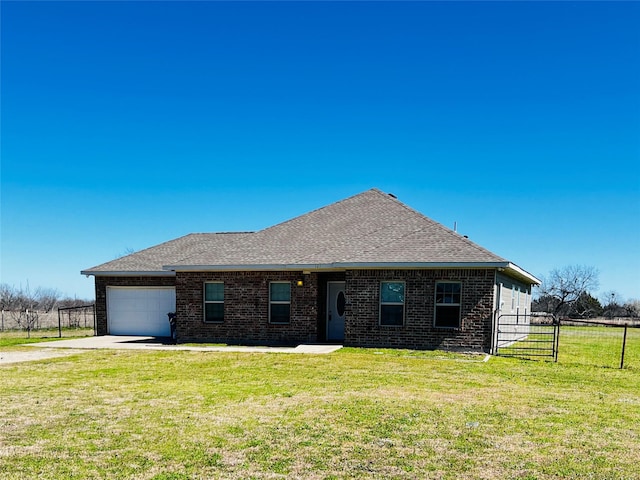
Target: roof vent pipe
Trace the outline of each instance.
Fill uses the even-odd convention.
[[[457,221],[454,221],[454,226],[453,228],[454,232],[458,233],[457,232]]]

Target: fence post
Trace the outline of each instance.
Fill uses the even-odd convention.
[[[61,331],[61,317],[60,308],[58,308],[58,324],[59,334],[59,338],[62,338]]]
[[[623,369],[624,363],[624,359],[626,343],[627,331],[627,326],[625,323],[624,330],[623,339],[621,357],[620,365],[620,369]]]
[[[554,362],[557,362],[558,360],[559,340],[561,327],[561,322],[559,318],[557,320],[554,315],[553,323],[554,321],[556,334],[555,336],[554,355]]]

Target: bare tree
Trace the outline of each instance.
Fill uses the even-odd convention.
[[[552,270],[548,277],[543,277],[539,292],[540,297],[547,297],[553,299],[553,313],[557,315],[578,301],[582,294],[597,289],[598,285],[598,270],[590,266],[574,265]]]
[[[3,311],[8,310],[6,311],[16,308],[17,304],[17,298],[18,296],[15,287],[11,286],[7,284],[0,284],[0,307]]]
[[[32,293],[27,282],[26,288],[13,286],[6,284],[0,284],[0,307],[1,311],[0,330],[3,330],[8,326],[4,324],[6,318],[10,319],[9,328],[18,328],[26,330],[29,337],[31,330],[39,327],[40,313],[50,313],[57,305],[64,307],[89,305],[93,303],[93,300],[80,299],[74,298],[61,298],[60,292],[56,289],[39,287]]]
[[[583,292],[575,302],[571,306],[571,311],[569,315],[579,318],[591,318],[599,316],[602,314],[603,310],[601,303],[588,292]]]
[[[29,338],[32,329],[37,326],[39,315],[37,310],[38,302],[36,295],[32,294],[27,284],[26,289],[13,289],[15,297],[13,304],[9,312],[10,315],[18,327],[26,330]]]
[[[37,302],[38,309],[46,313],[50,312],[54,307],[58,301],[60,297],[60,293],[56,289],[48,288],[38,288],[35,293],[35,297],[38,303]]]
[[[93,300],[73,298],[69,297],[64,297],[57,302],[60,307],[78,307],[92,304]]]
[[[640,300],[634,299],[630,299],[625,303],[624,307],[626,311],[626,316],[633,318],[637,318],[640,317]]]
[[[39,314],[36,309],[32,309],[27,308],[25,309],[15,310],[10,312],[10,315],[18,327],[27,331],[27,338],[30,338],[30,333],[37,325],[39,318]]]
[[[626,306],[623,297],[618,292],[614,291],[608,291],[601,294],[601,301],[603,305],[603,315],[611,319],[615,317],[623,317],[628,316],[628,310],[624,307]]]
[[[7,284],[0,284],[0,307],[1,313],[0,328],[3,332],[5,328],[5,311],[10,311],[16,308],[17,302],[17,294],[15,288]]]

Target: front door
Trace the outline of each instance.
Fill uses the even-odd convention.
[[[336,341],[340,341],[344,340],[345,312],[346,301],[345,294],[345,282],[328,282],[327,287],[327,298],[328,302],[327,309],[327,340]]]

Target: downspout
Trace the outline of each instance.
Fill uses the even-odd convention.
[[[496,346],[496,342],[495,340],[497,332],[498,312],[498,307],[500,304],[500,290],[497,284],[498,279],[495,271],[493,277],[493,313],[491,321],[491,338],[489,348],[489,352],[491,355],[495,355]]]
[[[497,341],[498,335],[499,317],[501,308],[501,304],[502,284],[497,283],[497,271],[494,275],[494,305],[492,327],[492,335],[490,352],[493,356],[497,354]]]

